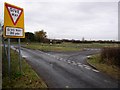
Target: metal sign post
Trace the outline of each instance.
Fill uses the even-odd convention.
[[[4,40],[6,39],[2,38],[3,45],[4,49],[4,60],[6,60],[7,54],[7,52],[5,42]]]
[[[20,38],[18,39],[19,45],[19,65],[20,73],[22,71],[21,58],[21,47],[20,42]]]
[[[8,38],[8,69],[9,81],[11,76],[10,74],[11,70],[10,72],[10,38]]]

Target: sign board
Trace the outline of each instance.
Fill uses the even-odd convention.
[[[24,28],[24,12],[23,8],[18,7],[7,3],[5,3],[4,6],[4,35],[3,36],[7,38],[25,38],[25,34],[24,31],[25,33]]]

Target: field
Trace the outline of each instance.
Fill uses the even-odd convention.
[[[80,43],[80,44],[73,43],[69,43],[55,44],[50,44],[36,43],[29,43],[28,45],[24,43],[23,46],[24,47],[32,49],[35,49],[43,51],[79,51],[83,49],[84,48],[96,48],[111,47],[115,47],[119,45],[116,44],[104,44],[96,43],[84,44]]]

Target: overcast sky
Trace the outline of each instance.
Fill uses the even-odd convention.
[[[0,5],[0,20],[4,21],[3,20],[4,13],[3,11],[4,5],[4,1],[8,1],[7,2],[21,7],[24,8],[25,18],[25,31],[28,32],[34,32],[42,29],[47,32],[47,34],[48,38],[55,39],[72,39],[81,40],[82,38],[83,37],[88,40],[117,40],[118,38],[118,5],[117,0],[93,0],[95,1],[91,0],[93,2],[86,2],[89,1],[89,0],[82,2],[79,0],[71,1],[71,0],[66,2],[62,0],[62,1],[57,2],[48,0],[43,1],[33,0],[25,0],[20,0],[16,2],[16,0],[1,0]],[[100,1],[102,2],[97,2]]]

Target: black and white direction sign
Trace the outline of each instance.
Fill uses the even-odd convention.
[[[6,27],[6,36],[23,36],[23,29],[19,28],[10,27]]]

